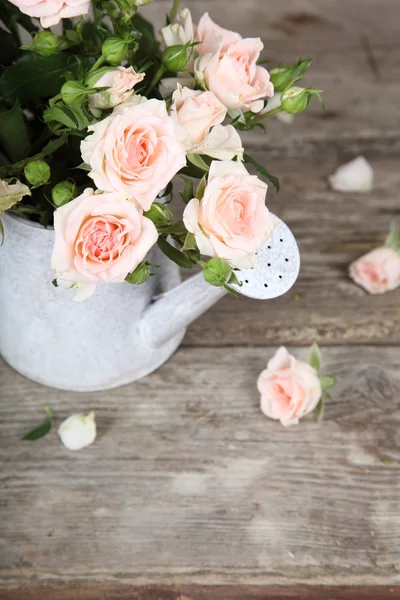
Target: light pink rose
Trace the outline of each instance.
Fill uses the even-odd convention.
[[[144,210],[148,210],[159,192],[164,189],[174,176],[186,163],[185,147],[181,141],[174,121],[167,113],[165,102],[154,99],[149,100],[135,95],[114,109],[113,113],[101,121],[87,128],[93,132],[80,143],[83,160],[92,167],[89,174],[99,190],[118,192],[126,198],[134,199]]]
[[[400,284],[400,255],[391,248],[380,247],[369,252],[352,263],[349,268],[350,277],[359,285],[371,294],[381,294],[396,289]]]
[[[99,282],[118,283],[123,282],[128,273],[132,272],[145,257],[158,238],[157,230],[152,221],[142,215],[133,202],[123,200],[115,193],[94,194],[92,189],[86,189],[82,194],[67,204],[57,209],[54,214],[55,241],[51,261],[53,270],[61,280],[79,284],[88,284],[93,286]]]
[[[208,53],[223,52],[227,51],[230,45],[242,39],[242,35],[223,28],[218,25],[210,18],[208,13],[205,13],[201,18],[198,25],[195,39],[198,41],[203,42],[196,47],[199,54],[203,55]]]
[[[302,417],[315,409],[322,395],[321,383],[314,369],[306,363],[298,360],[293,356],[289,354],[285,347],[280,347],[273,358],[268,362],[267,367],[259,376],[257,386],[261,396],[261,410],[267,417],[281,421],[283,426],[297,424]]]
[[[192,199],[185,208],[183,216],[184,223],[188,231],[194,234],[200,252],[204,255],[225,259],[231,266],[239,268],[249,268],[255,266],[256,258],[255,254],[262,247],[274,228],[274,221],[265,204],[267,185],[257,177],[249,174],[242,163],[230,161],[213,161],[210,168],[207,186],[201,201],[196,198]]]
[[[172,97],[171,116],[182,126],[183,126],[190,141],[190,146],[197,144],[204,140],[209,131],[212,126],[222,123],[227,113],[227,109],[212,92],[207,91],[205,92],[192,90],[179,84]]]
[[[134,92],[133,87],[144,79],[145,73],[136,73],[132,67],[124,67],[120,66],[115,69],[105,71],[95,83],[91,83],[91,87],[105,87],[109,88],[105,91],[94,94],[88,96],[88,102],[91,107],[103,109],[113,108],[129,98]]]
[[[9,0],[20,9],[22,13],[26,14],[32,17],[40,18],[40,22],[43,28],[47,28],[57,24],[63,18],[69,18],[86,14],[88,13],[90,5],[90,0]]]
[[[221,102],[229,109],[249,109],[256,113],[262,110],[264,106],[263,98],[272,97],[274,93],[274,87],[270,80],[269,72],[264,68],[256,64],[264,45],[259,38],[246,38],[230,45],[225,52],[218,51],[213,54],[207,54],[196,60],[195,71],[198,78],[203,79],[207,88],[214,93]]]

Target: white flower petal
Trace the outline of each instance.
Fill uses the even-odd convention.
[[[79,414],[72,415],[62,422],[58,429],[58,434],[65,447],[71,450],[79,450],[91,444],[95,440],[96,432],[95,414],[93,410],[86,416]]]
[[[329,177],[329,183],[334,190],[344,192],[369,192],[372,190],[373,182],[373,169],[366,159],[362,156],[358,156],[358,157],[347,163],[339,167],[333,175]]]

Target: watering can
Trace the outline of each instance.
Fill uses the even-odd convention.
[[[153,248],[148,257],[151,262],[160,264],[157,274],[140,285],[120,284],[98,285],[95,294],[87,302],[77,303],[72,301],[73,291],[53,287],[50,261],[54,240],[54,230],[5,212],[2,218],[5,232],[4,245],[0,252],[0,354],[8,364],[21,374],[39,383],[59,389],[75,391],[93,391],[109,389],[140,379],[157,369],[173,354],[183,339],[186,327],[226,294],[225,289],[207,284],[201,272],[181,282],[179,267],[164,256],[157,248]],[[240,295],[262,300],[278,297],[289,290],[297,278],[300,262],[298,247],[291,231],[281,220],[275,217],[277,224],[264,246],[258,253],[256,268],[235,272],[241,285],[232,285]]]

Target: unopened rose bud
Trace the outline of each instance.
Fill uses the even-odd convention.
[[[114,37],[110,37],[103,42],[102,47],[102,55],[105,60],[109,63],[115,65],[121,64],[125,57],[126,53],[128,49],[128,42],[119,38]]]
[[[269,71],[270,75],[270,81],[273,83],[275,92],[280,92],[284,90],[290,82],[297,68],[291,67],[277,67]]]
[[[307,107],[311,99],[309,95],[308,90],[303,88],[297,87],[293,87],[288,90],[282,94],[282,101],[281,103],[283,110],[290,114],[295,114],[304,111]]]
[[[187,46],[183,45],[176,45],[168,47],[164,50],[162,58],[162,63],[166,70],[174,72],[183,71],[187,65],[188,59],[188,50]]]
[[[80,414],[76,414],[72,415],[62,422],[58,429],[58,434],[65,447],[71,450],[79,450],[91,444],[95,440],[96,432],[95,414],[92,410],[87,416]]]
[[[49,181],[51,172],[49,167],[45,161],[39,160],[33,160],[26,165],[24,169],[24,174],[29,183],[35,188],[45,184]]]
[[[75,197],[76,186],[72,183],[67,181],[63,181],[56,184],[52,190],[52,200],[56,207],[59,207],[67,203]]]
[[[224,260],[219,258],[211,258],[204,266],[204,278],[206,282],[214,286],[219,287],[223,286],[229,281],[231,274],[231,268],[229,264]]]
[[[27,50],[33,51],[42,56],[48,57],[54,54],[57,50],[59,45],[59,41],[57,37],[52,32],[48,31],[42,31],[37,33],[33,39],[31,45],[27,46],[22,46],[22,49]]]

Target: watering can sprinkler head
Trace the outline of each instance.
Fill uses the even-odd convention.
[[[253,268],[234,271],[241,285],[231,284],[236,292],[248,297],[262,300],[276,298],[286,293],[294,284],[298,276],[300,265],[300,255],[296,241],[289,227],[278,217],[274,217],[277,223],[272,233],[262,248],[258,251],[256,266]]]

